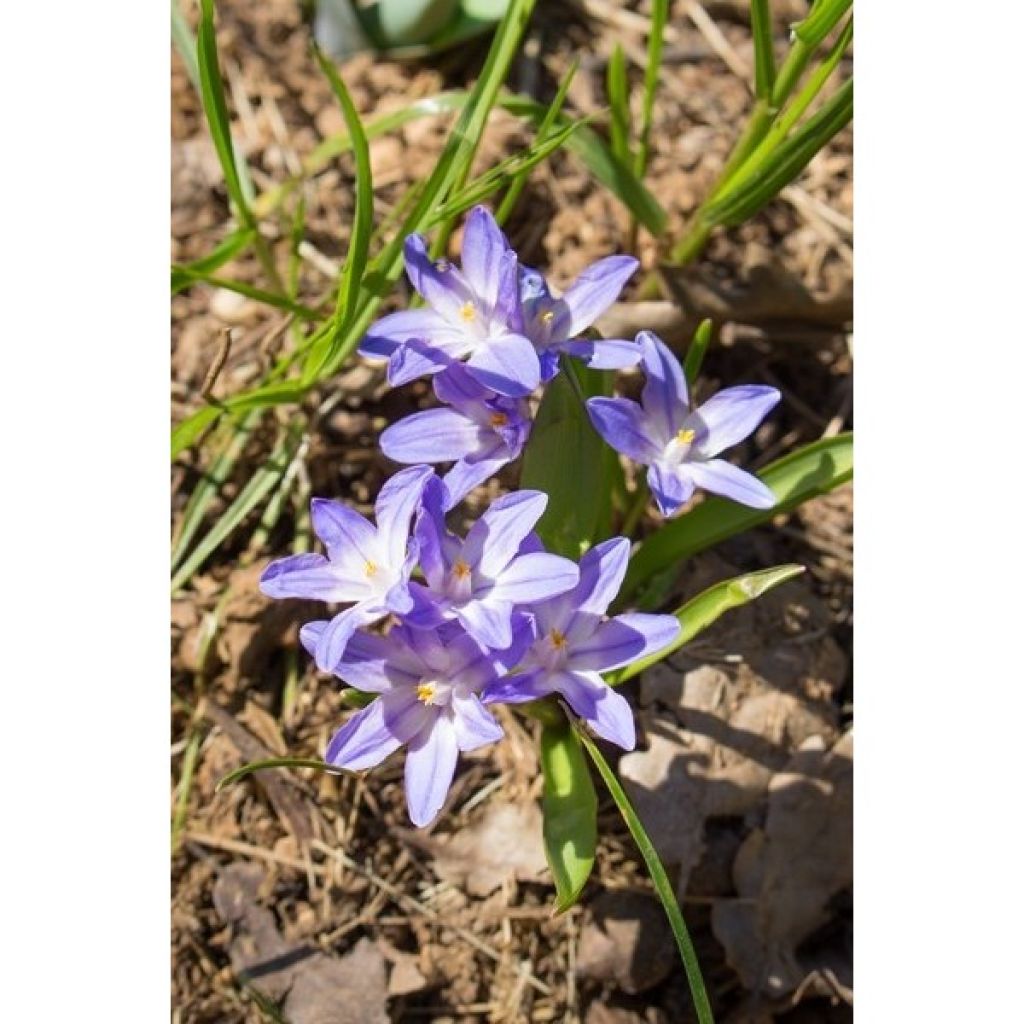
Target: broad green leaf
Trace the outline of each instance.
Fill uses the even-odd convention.
[[[605,675],[605,680],[611,685],[619,685],[670,655],[691,641],[727,611],[753,601],[769,590],[804,572],[806,567],[793,563],[742,575],[715,584],[683,605],[673,613],[681,623],[681,633],[671,645],[648,657]]]
[[[630,122],[629,99],[625,52],[620,44],[616,44],[608,61],[606,83],[606,89],[610,111],[610,121],[609,126],[612,152],[624,165],[631,161],[630,142]]]
[[[191,284],[198,278],[202,279],[211,274],[234,257],[253,241],[256,233],[252,228],[238,228],[221,241],[209,254],[189,263],[172,266],[171,283],[171,294],[176,294]]]
[[[751,0],[751,26],[754,43],[755,71],[755,94],[758,99],[771,100],[775,77],[775,65],[770,0]]]
[[[594,430],[583,406],[584,398],[610,393],[610,374],[585,369],[578,375],[582,395],[577,394],[573,384],[575,368],[565,359],[562,372],[547,385],[523,458],[520,488],[542,490],[550,498],[536,531],[550,551],[575,559],[595,543],[608,537],[611,530],[614,475],[620,468],[616,455]]]
[[[687,978],[699,1024],[715,1024],[696,953],[671,883],[655,848],[615,774],[595,744],[578,722],[573,724],[580,741],[593,761],[628,828],[645,862],[656,892],[662,904],[674,935]]]
[[[698,326],[686,354],[683,368],[688,385],[692,389],[699,373],[703,360],[712,337],[712,323],[711,319],[705,319]]]
[[[556,912],[561,913],[575,904],[593,868],[597,837],[596,813],[597,801],[592,779],[576,733],[564,719],[560,724],[543,726],[540,740],[540,760],[544,781],[542,802],[543,816],[543,836],[546,854],[556,887]]]
[[[277,757],[248,763],[229,773],[223,777],[216,783],[215,792],[219,792],[224,788],[257,771],[274,768],[311,768],[330,774],[341,775],[346,774],[345,770],[329,765],[321,760],[289,757]]]
[[[773,508],[763,511],[719,498],[708,498],[691,511],[665,524],[641,543],[632,557],[622,591],[627,597],[662,571],[673,571],[678,563],[736,534],[760,524],[809,500],[833,490],[853,477],[853,434],[846,433],[810,444],[770,464],[757,475],[774,493],[777,501]]]

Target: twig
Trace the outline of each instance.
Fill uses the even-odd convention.
[[[233,337],[232,328],[226,326],[221,333],[218,349],[203,381],[200,392],[203,399],[209,401],[213,398],[212,391],[230,353]]]

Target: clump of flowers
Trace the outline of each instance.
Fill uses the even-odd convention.
[[[335,733],[325,752],[326,763],[353,771],[371,768],[404,745],[406,794],[410,818],[418,827],[430,824],[444,805],[460,753],[500,740],[504,732],[488,708],[557,696],[599,736],[627,750],[636,744],[631,706],[601,675],[671,646],[682,628],[675,615],[606,614],[621,588],[629,560],[629,538],[616,536],[595,545],[576,562],[546,550],[535,530],[549,499],[537,490],[516,490],[494,501],[461,538],[450,530],[446,516],[475,488],[521,455],[532,430],[529,396],[559,373],[562,359],[579,359],[594,369],[620,369],[642,364],[646,380],[640,405],[623,398],[591,398],[586,408],[596,430],[612,447],[647,467],[650,488],[663,515],[675,514],[699,487],[763,509],[775,501],[763,483],[716,456],[750,434],[780,398],[774,388],[729,387],[693,410],[681,366],[664,344],[647,331],[632,340],[581,337],[618,296],[638,264],[631,256],[612,256],[594,263],[558,298],[537,271],[522,265],[489,211],[477,206],[466,219],[461,266],[429,258],[423,236],[411,235],[405,245],[407,275],[428,306],[387,315],[369,329],[359,349],[366,356],[387,358],[388,381],[395,386],[429,375],[440,407],[412,414],[381,434],[381,450],[397,463],[410,464],[384,483],[375,505],[375,525],[337,501],[312,500],[312,526],[326,553],[296,555],[273,562],[260,578],[264,594],[348,605],[332,617],[305,624],[299,637],[319,667],[374,698]],[[453,463],[441,476],[433,466]]]

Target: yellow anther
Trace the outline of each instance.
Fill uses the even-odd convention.
[[[433,683],[425,682],[417,686],[416,691],[418,700],[425,704],[429,704],[434,699],[436,692],[436,687]]]
[[[556,629],[552,629],[550,632],[549,637],[552,646],[558,649],[564,648],[567,642],[565,635]]]
[[[691,428],[685,428],[679,430],[676,436],[677,441],[683,444],[688,444],[692,442],[696,435],[696,431]]]
[[[508,417],[505,413],[497,412],[491,415],[489,419],[490,425],[494,428],[498,428],[506,426],[508,423]]]
[[[367,560],[365,564],[365,575],[368,577],[372,577],[376,575],[378,571],[378,566],[372,561]]]
[[[546,310],[541,314],[540,319],[544,324],[550,324],[554,320],[555,316],[554,311],[550,310]]]
[[[463,321],[470,322],[474,320],[476,316],[476,307],[472,302],[468,301],[460,307],[460,316]]]
[[[459,558],[455,563],[452,569],[453,575],[458,579],[465,579],[471,575],[471,568],[466,562]]]

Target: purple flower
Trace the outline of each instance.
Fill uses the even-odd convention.
[[[518,261],[490,212],[480,205],[469,213],[463,239],[461,271],[446,260],[430,261],[424,237],[413,233],[405,241],[406,272],[413,286],[431,308],[402,311],[386,316],[371,327],[358,349],[363,355],[388,357],[388,381],[394,386],[437,372],[465,356],[468,371],[481,385],[501,394],[516,398],[531,393],[540,382],[540,364],[532,343],[523,334],[518,285]]]
[[[593,369],[617,369],[633,366],[640,360],[641,352],[634,340],[573,340],[593,324],[618,297],[625,283],[638,267],[638,261],[631,256],[617,255],[599,260],[586,269],[559,299],[553,296],[539,271],[524,267],[520,268],[520,294],[525,332],[534,344],[540,356],[543,380],[549,380],[557,373],[559,353],[564,352],[582,359]]]
[[[458,460],[442,479],[447,491],[445,510],[459,503],[469,492],[519,456],[529,435],[531,424],[526,400],[503,397],[480,385],[461,364],[456,363],[433,378],[434,394],[450,408],[436,408],[413,414],[388,427],[380,436],[380,448],[390,459],[405,463],[433,463]]]
[[[515,491],[494,502],[461,540],[448,530],[444,520],[442,488],[432,482],[424,492],[423,507],[416,529],[422,567],[428,586],[410,583],[416,607],[403,620],[418,628],[431,628],[454,618],[483,645],[495,650],[506,650],[513,642],[512,618],[515,608],[565,592],[576,585],[580,569],[569,559],[544,552],[531,532],[547,506],[547,495],[537,491]]]
[[[454,773],[459,751],[467,752],[502,738],[503,729],[479,700],[478,693],[504,670],[499,663],[461,629],[440,639],[434,632],[395,626],[385,637],[359,631],[350,639],[334,674],[357,689],[381,695],[352,717],[332,736],[324,760],[337,767],[358,771],[375,766],[402,745],[409,746],[405,764],[405,788],[410,819],[418,826],[425,826],[435,818],[445,801]],[[327,623],[320,621],[304,625],[300,637],[308,651],[319,650]]]
[[[685,377],[679,363],[664,343],[651,332],[641,332],[637,339],[643,350],[642,361],[647,380],[639,404],[623,398],[598,397],[587,400],[587,409],[595,429],[615,449],[649,468],[647,479],[662,514],[669,516],[689,500],[697,486],[754,508],[768,509],[775,504],[775,496],[758,478],[715,456],[749,436],[780,399],[780,392],[773,387],[745,385],[725,389],[691,411]]]
[[[320,634],[314,657],[322,671],[332,671],[344,651],[348,639],[359,626],[374,622],[391,612],[402,614],[413,607],[407,584],[418,555],[417,543],[410,541],[412,519],[419,506],[423,488],[434,472],[427,466],[416,466],[398,472],[382,486],[375,504],[376,527],[340,502],[317,498],[310,503],[313,530],[326,547],[327,554],[299,554],[272,562],[261,576],[260,587],[264,594],[274,598],[302,598],[354,604],[334,617]]]
[[[532,607],[536,626],[536,638],[519,664],[519,674],[499,678],[489,685],[482,696],[485,703],[520,703],[558,692],[577,715],[588,723],[597,735],[628,750],[635,746],[635,728],[630,704],[604,681],[599,673],[625,665],[669,645],[678,635],[681,623],[673,616],[632,613],[605,619],[604,612],[619,590],[628,564],[630,542],[622,536],[600,543],[588,551],[580,561],[580,580],[574,590]]]

